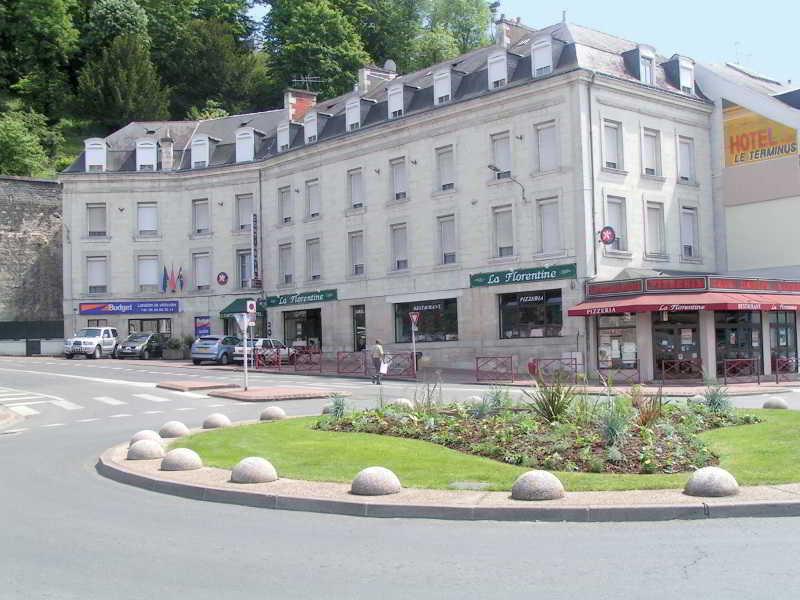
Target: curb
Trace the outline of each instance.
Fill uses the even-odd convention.
[[[375,518],[416,518],[469,521],[560,522],[633,522],[754,517],[800,517],[800,501],[773,501],[710,505],[700,499],[697,504],[633,506],[629,505],[576,507],[536,506],[529,503],[512,507],[394,504],[356,500],[347,501],[273,494],[253,491],[217,488],[167,480],[131,471],[112,459],[113,448],[109,448],[99,457],[94,469],[101,475],[117,482],[155,492],[196,500],[271,509]]]

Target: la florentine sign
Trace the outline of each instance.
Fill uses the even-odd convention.
[[[492,272],[474,274],[470,275],[470,287],[477,287],[526,283],[564,279],[572,279],[577,277],[576,263],[547,267],[543,267]]]
[[[176,300],[172,301],[134,302],[113,302],[91,303],[80,303],[79,308],[80,315],[103,315],[126,314],[160,314],[175,313],[179,312],[179,301]]]
[[[277,296],[271,296],[267,298],[267,306],[273,306],[293,305],[300,304],[337,300],[338,296],[337,289],[330,289],[311,292],[306,292]]]

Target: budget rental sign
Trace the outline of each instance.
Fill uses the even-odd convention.
[[[797,155],[798,151],[797,138],[797,131],[794,129],[738,106],[734,106],[724,109],[725,150],[726,158],[726,166],[730,167]]]

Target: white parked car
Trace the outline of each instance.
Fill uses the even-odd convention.
[[[118,333],[116,328],[106,327],[93,327],[81,329],[71,337],[66,339],[64,343],[64,355],[66,359],[70,359],[79,354],[84,355],[88,358],[100,358],[104,356],[116,356],[118,345]]]
[[[253,340],[248,340],[248,358],[252,361],[252,357],[253,347],[257,353],[267,355],[269,360],[274,361],[275,352],[279,356],[282,363],[293,364],[296,350],[292,348],[288,348],[280,340],[269,338],[257,338]],[[244,349],[243,345],[237,345],[234,351],[233,360],[236,362],[243,362],[244,354]]]

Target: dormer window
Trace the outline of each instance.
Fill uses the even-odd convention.
[[[652,48],[644,46],[639,46],[639,72],[641,84],[649,85],[654,85],[655,81],[655,53]]]
[[[395,119],[401,117],[404,111],[403,100],[403,87],[402,84],[389,88],[387,100],[389,119]]]
[[[683,93],[691,95],[694,94],[694,63],[690,59],[682,58],[679,61],[679,76],[680,80],[679,82],[680,88]]]
[[[155,171],[157,160],[157,147],[155,141],[149,138],[147,139],[141,139],[136,141],[136,171]]]
[[[280,124],[277,128],[277,144],[279,152],[284,152],[290,149],[290,126],[289,122],[285,122]]]
[[[531,49],[532,77],[538,77],[546,75],[552,72],[553,68],[553,54],[552,45],[549,38],[534,43]]]
[[[436,72],[433,77],[434,93],[434,101],[436,105],[440,105],[450,102],[452,93],[451,74],[449,68],[448,70]]]
[[[348,101],[346,105],[346,127],[347,131],[354,131],[360,128],[361,110],[361,102],[360,98],[355,98]]]
[[[505,86],[507,82],[507,56],[505,52],[502,53],[490,55],[487,60],[488,82],[488,89],[497,89]]]
[[[203,135],[193,138],[191,144],[191,152],[192,168],[195,169],[207,167],[209,162],[209,154],[210,140],[208,136]]]
[[[238,129],[235,134],[235,141],[236,163],[245,162],[254,160],[255,140],[255,133],[253,128],[248,127]]]
[[[90,173],[105,172],[107,164],[107,146],[105,141],[101,138],[91,138],[84,141],[85,151],[85,171]]]
[[[307,112],[304,118],[304,137],[306,145],[317,141],[318,131],[317,132],[318,126],[317,114],[314,112]]]

